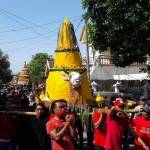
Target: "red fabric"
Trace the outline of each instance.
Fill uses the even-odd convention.
[[[93,140],[94,145],[100,146],[104,147],[105,138],[106,132],[106,128],[104,127],[106,123],[106,116],[105,114],[102,118],[102,121],[99,127],[98,128],[94,128],[94,142]],[[93,122],[94,124],[98,121],[101,116],[101,114],[100,113],[96,111],[95,113],[94,111],[93,118]]]
[[[138,136],[143,140],[146,145],[150,148],[150,119],[145,119],[143,116],[140,116],[136,117],[133,121],[133,126],[135,127],[135,131]],[[136,150],[145,150],[141,147],[143,146],[136,140],[135,142]]]
[[[13,125],[11,120],[8,116],[2,115],[0,115],[0,139],[7,140],[11,139],[13,134],[14,134],[14,130]]]
[[[116,100],[114,102],[114,106],[121,107],[123,105],[123,101],[122,98],[116,98]]]
[[[70,135],[69,128],[68,131],[67,130],[65,134],[60,140],[56,140],[52,139],[52,150],[75,150],[74,145],[72,139],[72,137]],[[56,119],[54,117],[48,121],[46,125],[47,133],[49,134],[54,130],[58,131],[59,132],[64,126],[64,122]]]
[[[54,118],[55,116],[52,112],[49,116],[49,120]]]
[[[123,150],[122,147],[123,141],[123,137],[125,130],[127,126],[127,117],[119,118],[117,118],[113,119],[110,115],[110,113],[107,114],[106,128],[107,134],[106,132],[105,144],[105,148],[111,150]]]

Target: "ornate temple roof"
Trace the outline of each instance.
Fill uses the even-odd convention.
[[[17,84],[21,85],[25,85],[29,84],[30,80],[30,77],[28,68],[26,64],[26,62],[25,62],[23,67],[19,75],[18,81]]]

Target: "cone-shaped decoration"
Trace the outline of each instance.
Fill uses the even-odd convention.
[[[57,48],[56,52],[55,57],[54,67],[59,68],[65,68],[63,67],[72,68],[81,68],[82,64],[81,58],[79,51],[79,47],[78,47],[76,38],[73,26],[69,20],[67,19],[65,19],[61,26],[59,31],[57,44]]]
[[[78,104],[87,104],[91,103],[92,98],[90,84],[87,75],[86,69],[82,67],[82,63],[79,48],[77,44],[77,42],[73,26],[71,22],[67,19],[65,19],[60,28],[59,34],[58,35],[57,48],[55,52],[54,66],[55,67],[50,70],[46,85],[46,93],[52,101],[60,99],[64,99],[73,104],[73,105]],[[71,84],[70,80],[70,76],[71,72],[76,72],[80,73],[81,77],[81,86],[75,90]]]
[[[17,84],[22,85],[28,85],[30,81],[29,71],[27,67],[26,62],[25,63],[20,73]]]
[[[61,26],[59,31],[57,43],[57,50],[61,50],[60,51],[63,49],[76,49],[77,46],[77,42],[73,26],[71,22],[69,21],[71,20],[65,19],[64,20],[64,21]]]

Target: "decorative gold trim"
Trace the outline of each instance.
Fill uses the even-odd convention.
[[[67,48],[63,49],[58,49],[54,51],[57,52],[79,52],[79,48],[78,47],[76,48],[69,48],[65,49]]]
[[[86,68],[51,68],[50,67],[49,72],[56,71],[64,71],[65,73],[69,73],[71,71],[75,71],[80,72],[80,74],[84,73],[86,70]]]

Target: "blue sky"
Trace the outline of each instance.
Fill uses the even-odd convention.
[[[45,52],[50,55],[54,55],[54,52],[56,48],[56,45],[58,30],[64,18],[69,18],[73,24],[75,29],[78,42],[82,55],[85,55],[85,45],[81,44],[79,40],[81,32],[84,22],[81,22],[83,11],[81,4],[81,0],[1,0],[0,5],[0,47],[4,54],[8,54],[11,65],[11,69],[14,73],[18,73],[21,69],[25,61],[28,63],[31,59],[34,54],[41,52]]]

